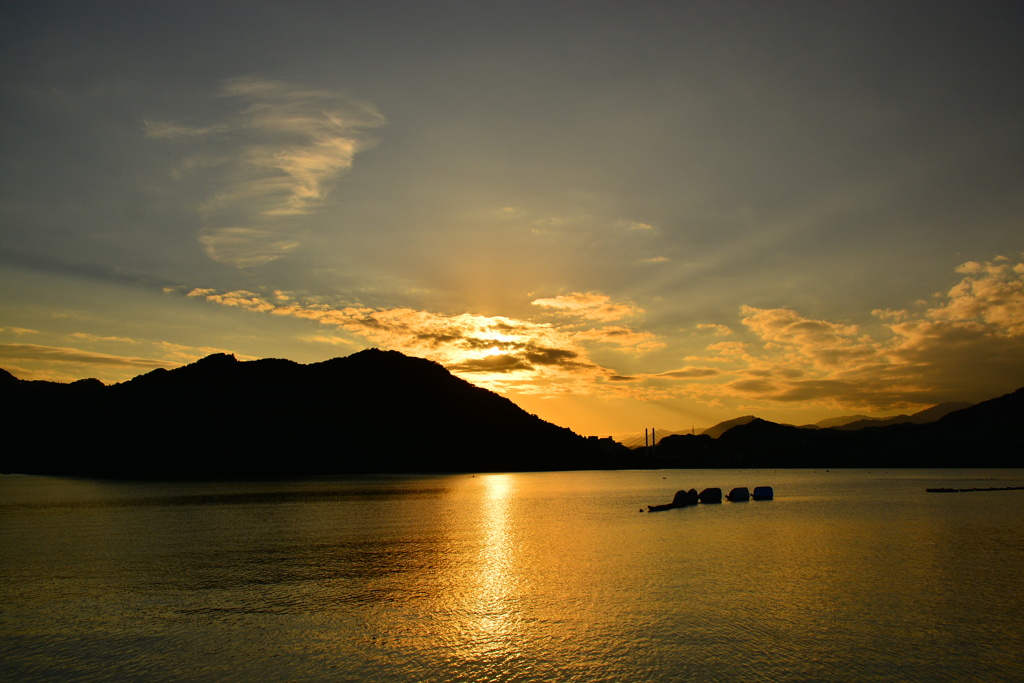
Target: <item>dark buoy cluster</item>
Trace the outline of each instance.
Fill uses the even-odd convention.
[[[709,504],[722,503],[723,497],[721,488],[707,488],[699,493],[694,489],[677,491],[671,503],[647,506],[649,512],[653,512],[691,506],[699,504]],[[730,502],[740,502],[749,501],[751,497],[755,500],[772,500],[774,496],[773,488],[769,486],[755,487],[752,495],[747,487],[741,487],[733,488],[726,497]]]

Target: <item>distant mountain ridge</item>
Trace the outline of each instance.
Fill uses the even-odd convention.
[[[747,424],[756,419],[754,415],[746,415],[721,422],[703,431],[702,434],[713,438],[717,438],[734,427]]]
[[[373,349],[307,366],[280,358],[242,362],[227,354],[215,354],[172,370],[159,369],[109,387],[94,379],[65,384],[19,380],[4,371],[0,377],[0,396],[9,408],[9,424],[33,438],[27,448],[9,449],[0,461],[0,472],[191,478],[332,474],[351,472],[411,472],[567,469],[608,465],[608,448],[527,413],[507,399],[455,377],[439,364],[395,352]]]
[[[936,421],[948,414],[968,407],[973,404],[962,402],[947,402],[939,404],[909,415],[900,415],[883,418],[873,418],[861,415],[847,417],[830,418],[814,424],[821,428],[833,428],[847,430],[886,426],[896,424],[906,423],[923,424]]]
[[[936,421],[947,414],[973,405],[965,402],[948,402],[935,405],[913,414],[876,418],[864,415],[841,416],[824,419],[814,424],[800,425],[800,428],[812,429],[827,428],[850,430],[879,427],[908,422],[918,424]],[[657,441],[672,435],[703,434],[717,438],[733,427],[749,423],[758,418],[753,415],[745,415],[718,423],[708,428],[700,430],[674,431],[663,429],[656,430]],[[626,447],[633,448],[644,445],[644,434],[631,433],[616,436]]]
[[[699,468],[706,467],[1024,467],[1024,392],[1023,388],[1009,394],[947,413],[937,420],[919,423],[908,421],[861,429],[810,428],[779,424],[758,418],[733,426],[713,440],[709,434],[668,437],[659,444],[657,454],[662,466]]]

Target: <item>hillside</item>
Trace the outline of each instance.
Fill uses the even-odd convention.
[[[746,415],[721,422],[703,431],[702,434],[714,438],[718,438],[727,431],[737,426],[748,424],[758,418],[752,415]]]
[[[883,466],[906,467],[1024,467],[1024,432],[1019,428],[1024,420],[1024,388],[1015,392],[952,412],[935,421],[918,424],[910,421],[867,429],[852,430],[836,429],[805,429],[777,424],[757,419],[730,429],[716,440],[720,452],[729,455],[735,463],[748,466],[807,467],[869,467]]]
[[[884,418],[874,418],[863,416],[852,416],[848,418],[834,418],[816,423],[820,427],[830,427],[838,429],[851,430],[880,427],[904,423],[923,424],[936,421],[948,414],[971,406],[971,404],[962,402],[949,402],[936,405],[910,415],[900,415]]]
[[[156,370],[119,384],[106,386],[94,379],[65,384],[21,381],[6,373],[0,380],[0,395],[9,407],[10,431],[30,437],[25,447],[7,450],[0,469],[7,472],[160,477],[242,477],[355,472],[410,472],[562,469],[606,464],[607,457],[594,442],[528,414],[507,399],[455,377],[437,363],[373,349],[307,366],[279,358],[243,362],[219,353],[173,370]]]
[[[19,380],[0,369],[0,397],[7,407],[9,446],[0,460],[0,472],[158,478],[247,478],[373,472],[445,472],[657,467],[929,467],[1024,466],[1024,440],[1020,426],[1024,412],[1024,389],[918,424],[912,421],[860,429],[793,427],[746,416],[722,423],[700,434],[659,434],[658,449],[626,451],[608,440],[586,439],[525,412],[509,400],[459,379],[434,362],[373,349],[307,366],[279,358],[244,362],[220,353],[173,370],[156,370],[111,387],[91,378],[67,384]],[[912,417],[932,417],[946,409],[938,407]]]

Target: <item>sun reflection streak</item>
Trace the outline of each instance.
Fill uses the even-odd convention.
[[[510,522],[514,485],[513,475],[499,474],[484,476],[485,489],[481,513],[481,543],[474,586],[466,605],[468,621],[465,626],[465,639],[459,645],[460,658],[480,664],[486,662],[498,665],[516,657],[517,648],[516,627],[517,600],[516,583],[513,571],[514,555],[514,540]]]

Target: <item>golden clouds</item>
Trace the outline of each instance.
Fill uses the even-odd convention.
[[[1008,351],[1021,354],[1021,339],[1024,335],[1024,263],[1011,263],[1006,257],[998,257],[989,263],[967,262],[956,270],[965,276],[943,296],[937,295],[937,303],[919,316],[903,311],[874,311],[878,318],[893,321],[887,325],[895,336],[892,354],[903,362],[921,363],[923,355],[947,354],[956,349],[983,344],[988,347],[1005,346]]]
[[[445,315],[407,308],[377,309],[360,306],[332,306],[316,301],[293,298],[277,290],[270,298],[247,291],[219,292],[209,289],[196,288],[186,296],[203,298],[212,303],[245,309],[255,312],[310,320],[362,338],[371,344],[434,360],[479,384],[495,389],[503,389],[514,385],[523,390],[537,382],[576,381],[579,374],[596,373],[603,376],[606,372],[588,359],[586,351],[566,332],[549,325],[499,316],[484,316],[469,314]],[[330,343],[337,344],[340,340],[335,336]]]
[[[949,291],[947,302],[928,311],[927,317],[937,320],[952,322],[976,322],[985,324],[991,333],[1004,336],[1024,336],[1024,263],[1011,264],[1006,257],[999,257],[993,261],[984,263],[968,262],[956,269],[966,277]]]
[[[808,316],[790,308],[739,307],[736,324],[697,323],[687,345],[668,346],[665,338],[647,330],[607,323],[641,315],[642,307],[595,292],[579,292],[532,300],[538,320],[469,314],[447,315],[410,308],[375,308],[357,305],[334,305],[276,290],[267,293],[194,289],[187,296],[254,312],[314,321],[335,331],[320,340],[316,334],[302,337],[332,344],[359,345],[355,340],[434,360],[476,384],[515,395],[579,395],[667,401],[697,401],[710,405],[730,404],[758,409],[781,404],[848,410],[894,410],[955,399],[981,399],[1010,390],[1024,382],[1024,264],[997,259],[983,263],[967,263],[957,269],[960,279],[949,290],[918,310],[874,311],[874,318],[858,324]]]
[[[766,349],[777,349],[792,361],[806,360],[819,367],[843,366],[848,368],[859,360],[870,358],[874,353],[870,341],[865,337],[861,337],[857,327],[806,318],[788,309],[758,309],[743,305],[740,310],[743,315],[741,322],[764,343]]]
[[[337,329],[332,345],[350,334],[376,345],[435,360],[469,380],[495,390],[552,395],[563,393],[668,400],[686,397],[708,403],[737,401],[750,405],[798,403],[840,409],[887,410],[957,398],[956,392],[970,383],[956,379],[967,372],[993,396],[1006,389],[999,382],[1024,381],[1024,359],[1019,342],[1024,325],[1024,265],[998,259],[988,263],[968,263],[957,270],[962,280],[922,311],[875,311],[875,325],[869,326],[809,317],[789,308],[740,307],[737,328],[719,323],[697,323],[693,343],[703,342],[699,348],[677,347],[674,357],[689,363],[666,370],[624,373],[593,360],[600,348],[631,354],[635,365],[641,353],[671,359],[673,352],[654,332],[603,323],[641,315],[644,309],[597,292],[579,292],[532,300],[533,307],[555,315],[546,322],[473,314],[445,315],[409,308],[380,309],[361,306],[332,306],[317,300],[302,300],[279,290],[267,295],[241,290],[228,293],[196,288],[188,294],[214,303],[275,315],[311,320]]]
[[[699,388],[705,395],[763,401],[802,402],[846,409],[891,409],[967,397],[981,399],[1016,388],[1024,379],[1024,264],[1001,257],[985,263],[967,262],[955,270],[963,277],[944,295],[937,295],[934,304],[920,312],[877,310],[872,313],[884,324],[871,335],[856,325],[809,318],[787,308],[764,309],[742,306],[742,322],[752,339],[745,342],[722,342],[708,346],[703,360],[720,363],[729,381]]]
[[[684,368],[657,374],[658,377],[674,379],[699,379],[715,377],[721,374],[721,370],[709,367],[697,367],[689,366]]]
[[[576,316],[589,320],[596,320],[604,322],[609,322],[638,315],[644,312],[641,308],[628,304],[613,302],[609,296],[591,292],[582,293],[576,292],[570,294],[547,298],[536,299],[530,303],[535,306],[553,310],[559,313]]]

